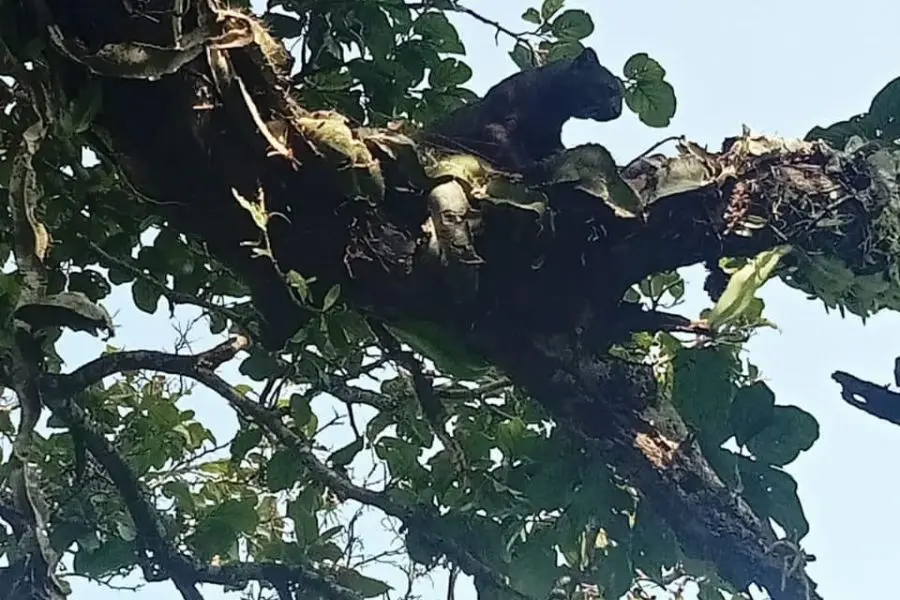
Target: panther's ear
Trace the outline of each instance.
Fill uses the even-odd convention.
[[[595,51],[591,48],[585,48],[573,61],[572,66],[577,69],[594,66],[599,64],[599,61]]]

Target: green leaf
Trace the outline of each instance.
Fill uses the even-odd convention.
[[[308,396],[296,393],[291,395],[289,405],[291,416],[299,427],[304,425],[310,421],[313,415],[310,402],[312,400]]]
[[[317,542],[323,542],[331,539],[346,528],[342,525],[335,525],[321,532],[317,538]]]
[[[232,462],[237,463],[246,455],[248,451],[258,446],[262,439],[262,430],[254,425],[250,425],[240,429],[235,436],[231,443],[230,450],[231,458]]]
[[[264,381],[277,374],[279,370],[279,365],[275,358],[265,352],[260,351],[254,352],[251,353],[241,364],[239,368],[240,373],[256,381]]]
[[[375,445],[376,455],[387,462],[391,473],[395,477],[408,477],[417,470],[421,470],[421,466],[418,462],[418,457],[421,449],[417,446],[403,441],[397,438],[384,435]]]
[[[92,531],[84,531],[83,534],[77,537],[78,545],[92,552],[100,548],[101,543],[95,531],[91,530]]]
[[[446,58],[432,68],[429,74],[429,84],[432,88],[439,89],[444,89],[458,86],[470,80],[472,76],[472,70],[468,65],[456,59],[450,58]]]
[[[228,499],[214,506],[208,514],[199,520],[195,531],[191,538],[192,542],[207,556],[215,554],[225,554],[236,541],[239,534],[252,532],[259,523],[259,516],[254,508],[253,503],[249,501]]]
[[[170,481],[163,485],[162,490],[165,495],[176,500],[179,508],[190,515],[194,512],[195,508],[194,498],[187,483],[182,481]]]
[[[547,21],[563,7],[565,0],[544,0],[541,7],[541,17],[543,21]]]
[[[551,28],[556,37],[564,41],[579,41],[591,35],[594,30],[594,25],[591,17],[586,11],[578,9],[571,9],[563,12],[552,23]]]
[[[302,546],[308,545],[319,538],[319,529],[318,520],[315,514],[315,510],[305,504],[301,499],[299,499],[288,503],[287,512],[287,516],[291,518],[294,523],[294,528],[298,543]]]
[[[271,34],[278,38],[285,39],[294,38],[302,36],[304,32],[304,26],[303,22],[293,16],[281,13],[266,12],[263,16],[263,21],[266,27]]]
[[[343,549],[333,542],[322,542],[318,540],[305,550],[309,559],[315,561],[321,561],[326,560],[332,562],[337,562],[344,554]]]
[[[330,315],[330,319],[335,323],[341,327],[350,343],[355,346],[366,341],[374,341],[374,336],[366,319],[357,312],[350,310],[343,310],[345,311],[335,312]]]
[[[839,122],[825,128],[815,127],[805,136],[806,140],[822,139],[836,149],[844,150],[854,136],[858,136],[864,141],[882,140],[888,142],[893,142],[900,139],[900,77],[888,83],[873,99],[868,113],[857,115],[845,121]]]
[[[697,600],[722,600],[723,595],[716,586],[708,584],[705,582],[700,582],[697,596]]]
[[[388,411],[384,411],[377,414],[370,420],[366,427],[366,435],[370,442],[374,442],[380,433],[389,426],[395,424],[396,420],[395,416]],[[10,431],[12,431],[11,426],[10,424]]]
[[[453,54],[465,54],[465,49],[460,39],[457,31],[443,12],[430,11],[422,14],[413,22],[413,31],[418,34],[438,52]]]
[[[128,271],[118,269],[114,267],[110,267],[108,270],[108,277],[111,284],[118,285],[128,283],[136,279],[135,275]]]
[[[120,520],[116,522],[116,529],[118,534],[121,539],[127,542],[133,541],[136,537],[136,531],[133,523],[129,521]]]
[[[660,128],[668,126],[676,111],[676,99],[674,90],[670,84],[664,81],[640,81],[626,90],[624,99],[627,106],[639,116],[640,120],[648,126]]]
[[[750,306],[757,292],[767,280],[771,278],[780,261],[792,248],[788,245],[783,245],[778,247],[764,251],[748,261],[745,265],[732,274],[724,292],[707,316],[709,326],[715,330],[743,316]]]
[[[72,102],[68,116],[73,133],[78,134],[83,133],[88,130],[94,118],[100,111],[102,104],[102,87],[99,79],[93,78],[88,80],[81,88],[74,101]]]
[[[544,173],[542,186],[549,187],[560,186],[573,187],[602,201],[621,218],[635,218],[643,211],[642,199],[629,184],[622,179],[614,158],[608,150],[599,144],[584,144],[566,152],[555,155],[543,162],[542,167]]]
[[[9,434],[15,431],[14,427],[11,420],[9,409],[5,408],[0,409],[0,433]]]
[[[199,549],[204,556],[209,557],[215,554],[226,554],[236,542],[239,534],[252,532],[259,523],[259,518],[254,506],[255,502],[248,500],[241,500],[227,499],[215,505],[209,513],[198,521],[194,534],[190,538],[193,545]]]
[[[73,567],[75,572],[87,575],[100,576],[113,574],[121,569],[127,568],[133,565],[133,545],[129,542],[116,538],[111,538],[92,550],[86,549],[80,549],[75,555]]]
[[[665,71],[658,62],[651,58],[645,52],[634,55],[627,60],[623,70],[625,77],[631,81],[626,90],[625,97],[626,105],[639,116],[642,122],[652,127],[664,127],[669,124],[676,111],[677,104],[674,90],[670,84],[664,81]]]
[[[436,64],[440,61],[440,57],[436,51],[421,40],[409,40],[399,44],[394,55],[397,61],[408,73],[410,78],[410,85],[414,86],[419,84],[423,80],[426,69]]]
[[[250,293],[247,287],[241,282],[227,274],[223,273],[212,274],[213,281],[209,286],[209,291],[214,294],[228,296],[236,298],[248,295]]]
[[[673,380],[672,402],[686,423],[696,430],[700,441],[711,447],[717,448],[730,437],[729,416],[730,407],[736,390],[733,381],[737,374],[737,363],[733,356],[726,348],[683,348],[676,353],[673,362]]]
[[[581,42],[575,41],[565,41],[550,44],[546,59],[548,63],[563,60],[567,60],[575,58],[584,50],[584,46]]]
[[[303,301],[308,302],[311,296],[310,284],[314,279],[307,279],[294,270],[290,270],[286,273],[285,278],[286,282],[295,290]]]
[[[775,404],[775,396],[771,389],[764,383],[758,381],[749,386],[739,388],[730,409],[729,422],[736,439],[737,445],[742,446],[772,422]]]
[[[633,530],[631,542],[632,547],[641,551],[634,553],[634,568],[642,570],[652,578],[662,578],[672,565],[680,562],[680,548],[671,526],[650,510],[639,504],[635,526]]]
[[[407,529],[404,540],[407,554],[416,563],[430,567],[434,565],[437,557],[444,554],[436,549],[431,541],[427,538],[417,529]],[[479,593],[479,599],[482,594]]]
[[[294,453],[286,449],[282,449],[275,452],[266,464],[266,482],[269,490],[275,492],[285,490],[291,488],[298,478],[299,472],[299,464]]]
[[[364,447],[364,438],[358,437],[352,442],[344,447],[339,449],[332,453],[328,460],[332,467],[343,468],[350,464],[356,456]]]
[[[513,454],[518,443],[528,432],[526,428],[526,423],[520,418],[513,418],[499,424],[496,431],[497,446],[508,455]]]
[[[515,548],[511,562],[506,571],[518,590],[530,590],[534,593],[529,596],[541,598],[550,596],[552,588],[559,576],[556,553],[547,541],[540,538],[545,536],[536,536],[533,531],[526,541]]]
[[[133,301],[137,308],[146,313],[153,314],[156,312],[161,294],[160,288],[150,283],[145,278],[139,278],[134,283],[131,289]]]
[[[80,292],[86,295],[91,301],[96,302],[108,296],[111,292],[111,286],[105,277],[100,273],[92,269],[85,268],[80,271],[74,271],[69,273],[68,284],[68,291],[73,292]]]
[[[341,290],[341,286],[337,284],[330,287],[323,301],[323,305],[322,310],[323,312],[327,311],[333,307],[337,301],[340,296]]]
[[[645,53],[639,53],[630,57],[626,62],[623,71],[626,78],[641,82],[661,82],[664,78],[666,73],[663,67],[655,60],[651,58]]]
[[[364,42],[369,49],[373,58],[377,60],[384,60],[394,51],[396,39],[395,33],[385,12],[378,5],[361,2],[357,2],[354,11],[364,32]]]
[[[408,321],[388,328],[400,341],[407,344],[416,351],[432,360],[440,371],[464,379],[472,380],[480,377],[489,369],[489,365],[482,359],[471,353],[466,347],[459,336],[450,333],[445,329],[423,321],[419,322]]]
[[[353,86],[354,82],[353,78],[349,71],[342,66],[313,73],[307,76],[306,80],[314,87],[319,90],[334,92],[338,92],[348,90]]]
[[[625,291],[623,298],[623,302],[635,303],[639,303],[641,300],[641,293],[633,287],[632,287]]]
[[[900,118],[900,76],[890,82],[881,90],[876,94],[871,103],[868,118],[883,128]]]
[[[634,580],[633,566],[630,554],[623,546],[608,548],[599,559],[599,564],[595,569],[596,579],[602,586],[609,598],[623,598],[632,587]]]
[[[351,589],[357,592],[364,598],[371,598],[383,595],[389,592],[392,588],[387,584],[379,580],[367,577],[362,575],[356,571],[344,568],[340,568],[335,573],[335,578],[338,583]]]
[[[795,406],[778,406],[774,408],[771,423],[747,441],[746,446],[761,463],[782,466],[792,462],[803,451],[808,450],[819,436],[819,425],[815,418],[810,414]]]
[[[858,136],[866,140],[875,140],[878,136],[878,128],[876,123],[866,115],[857,115],[846,121],[839,122],[825,128],[815,127],[806,134],[804,140],[809,141],[821,139],[836,149],[843,150],[850,138],[854,136]]]
[[[219,476],[228,474],[231,470],[231,466],[227,460],[222,459],[220,460],[211,461],[203,463],[199,466],[199,470],[203,472]]]
[[[743,488],[742,495],[757,515],[763,518],[772,517],[788,534],[795,533],[801,538],[809,532],[809,524],[805,517],[797,492],[797,482],[788,474],[780,469],[768,466],[741,456],[737,457]]]
[[[208,313],[210,334],[211,333],[215,335],[225,331],[228,325],[228,318],[216,311],[212,312]]]
[[[523,71],[535,67],[537,63],[535,55],[532,49],[527,45],[520,42],[517,42],[512,51],[508,53],[516,65]]]
[[[539,25],[541,24],[542,20],[541,16],[536,9],[532,8],[528,8],[520,17],[527,22]]]

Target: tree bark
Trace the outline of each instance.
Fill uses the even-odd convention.
[[[864,266],[862,247],[883,204],[873,191],[881,180],[862,151],[847,156],[820,144],[746,135],[726,141],[721,153],[708,153],[688,143],[675,158],[650,157],[626,168],[622,173],[644,204],[639,216],[622,216],[594,192],[562,181],[541,190],[549,209],[540,214],[518,205],[468,197],[470,205],[448,226],[470,236],[475,259],[432,252],[442,207],[429,193],[450,180],[422,175],[431,159],[414,141],[395,132],[349,126],[332,114],[309,114],[292,101],[286,84],[257,45],[221,50],[248,94],[222,93],[208,109],[197,108],[212,91],[214,75],[205,54],[156,81],[101,76],[103,106],[93,124],[108,134],[109,149],[139,192],[151,200],[144,209],[166,218],[168,228],[204,240],[213,255],[243,277],[268,325],[262,331],[266,345],[275,349],[310,316],[294,302],[282,275],[292,270],[317,280],[312,289],[318,299],[335,283],[353,308],[388,322],[422,320],[462,333],[471,349],[502,369],[558,419],[630,477],[656,511],[674,528],[687,553],[715,564],[723,578],[740,587],[755,583],[766,587],[774,598],[806,598],[802,573],[782,581],[784,566],[769,530],[741,499],[734,499],[692,442],[675,411],[657,407],[657,387],[649,369],[610,358],[604,350],[630,332],[656,328],[646,315],[621,304],[623,292],[646,276],[722,256],[749,256],[784,242],[840,258],[855,272],[875,273],[886,264]],[[119,0],[46,0],[47,14],[6,1],[0,20],[12,18],[21,31],[46,39],[48,21],[92,53],[106,44],[127,40],[168,45],[164,25],[130,17]],[[266,257],[254,257],[244,242],[259,239],[261,232],[234,194],[253,201],[262,190],[270,214],[267,234],[277,266]],[[89,77],[85,67],[47,46],[44,56],[71,93]],[[287,125],[283,143],[290,155],[274,153],[253,115],[254,109],[273,131],[277,121]],[[842,220],[840,232],[815,226],[819,214]],[[597,157],[594,147],[570,150],[571,157]],[[523,191],[523,185],[496,173],[488,177]],[[319,133],[326,129],[334,134],[330,142]]]

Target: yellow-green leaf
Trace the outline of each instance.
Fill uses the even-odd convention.
[[[783,245],[772,249],[764,251],[749,261],[732,275],[724,292],[708,315],[708,324],[713,329],[718,329],[740,317],[749,308],[756,293],[773,274],[781,259],[791,251],[790,245]]]

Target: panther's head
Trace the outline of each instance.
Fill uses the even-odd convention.
[[[625,88],[620,79],[599,63],[596,53],[591,48],[587,48],[572,60],[570,67],[571,75],[570,80],[573,86],[570,95],[570,101],[575,104],[571,107],[573,117],[598,121],[609,121],[618,118],[621,114]]]

